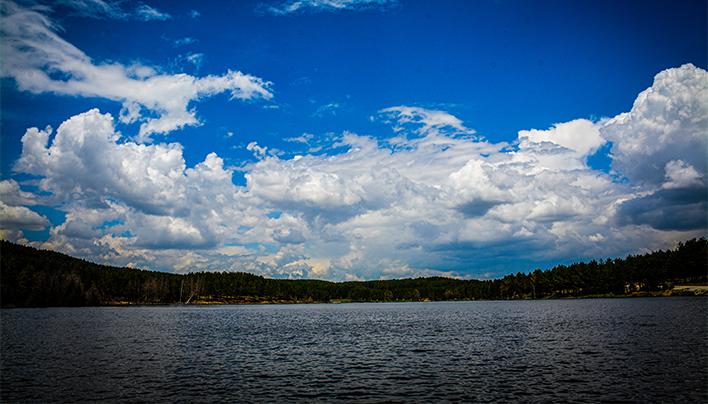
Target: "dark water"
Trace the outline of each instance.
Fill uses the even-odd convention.
[[[226,401],[255,402],[411,401],[561,401],[706,402],[708,398],[708,346],[706,324],[708,300],[704,298],[652,298],[548,301],[313,305],[16,309],[0,311],[2,332],[0,402],[106,401],[199,402]]]

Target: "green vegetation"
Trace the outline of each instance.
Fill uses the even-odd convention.
[[[659,251],[625,258],[557,266],[549,270],[515,274],[494,280],[461,280],[439,277],[340,283],[317,280],[293,280],[269,279],[247,273],[213,272],[190,273],[185,275],[103,266],[55,252],[40,250],[3,241],[0,245],[0,302],[3,307],[72,306],[112,304],[227,303],[259,303],[459,300],[557,298],[565,297],[639,295],[665,293],[677,284],[704,284],[708,279],[708,242],[703,238],[681,243],[675,250]]]

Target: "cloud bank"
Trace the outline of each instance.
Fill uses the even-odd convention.
[[[38,245],[109,263],[179,271],[202,270],[243,270],[270,276],[339,279],[367,279],[428,275],[496,276],[512,270],[529,270],[536,263],[591,257],[605,257],[670,246],[677,241],[706,234],[706,176],[708,73],[690,64],[658,73],[652,86],[640,94],[629,112],[594,122],[583,118],[545,128],[520,131],[514,143],[493,143],[478,135],[460,119],[446,112],[408,106],[384,108],[375,116],[391,125],[394,135],[384,138],[345,132],[318,154],[304,154],[286,158],[270,155],[266,146],[248,145],[257,158],[245,167],[245,186],[233,185],[233,172],[215,152],[193,167],[187,167],[178,143],[142,144],[122,137],[116,131],[114,117],[94,109],[66,120],[56,130],[29,128],[22,139],[23,150],[14,170],[37,177],[36,187],[44,203],[66,212],[65,222],[51,227],[49,240]],[[27,208],[40,196],[21,190],[16,182],[3,182],[0,191],[5,237],[21,237],[20,230],[47,227],[46,219]],[[609,142],[613,170],[608,173],[589,167],[587,159]],[[308,136],[291,140],[308,143]]]

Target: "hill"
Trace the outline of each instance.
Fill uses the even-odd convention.
[[[52,251],[41,250],[4,241],[0,245],[0,304],[4,307],[76,306],[116,304],[231,303],[271,303],[361,301],[412,301],[555,298],[570,297],[669,294],[674,285],[707,282],[708,242],[702,237],[681,243],[676,249],[629,256],[625,258],[557,266],[549,270],[512,274],[496,280],[462,280],[440,277],[352,282],[333,282],[318,280],[298,280],[270,279],[243,272],[198,272],[185,275],[100,265]],[[694,293],[694,289],[682,288],[680,293]]]

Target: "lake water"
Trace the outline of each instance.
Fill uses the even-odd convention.
[[[706,327],[708,298],[665,298],[580,300],[309,305],[196,306],[11,309],[1,310],[0,402],[106,401],[201,402],[226,401],[266,402],[497,401],[559,401],[706,402],[708,398],[708,336]]]

